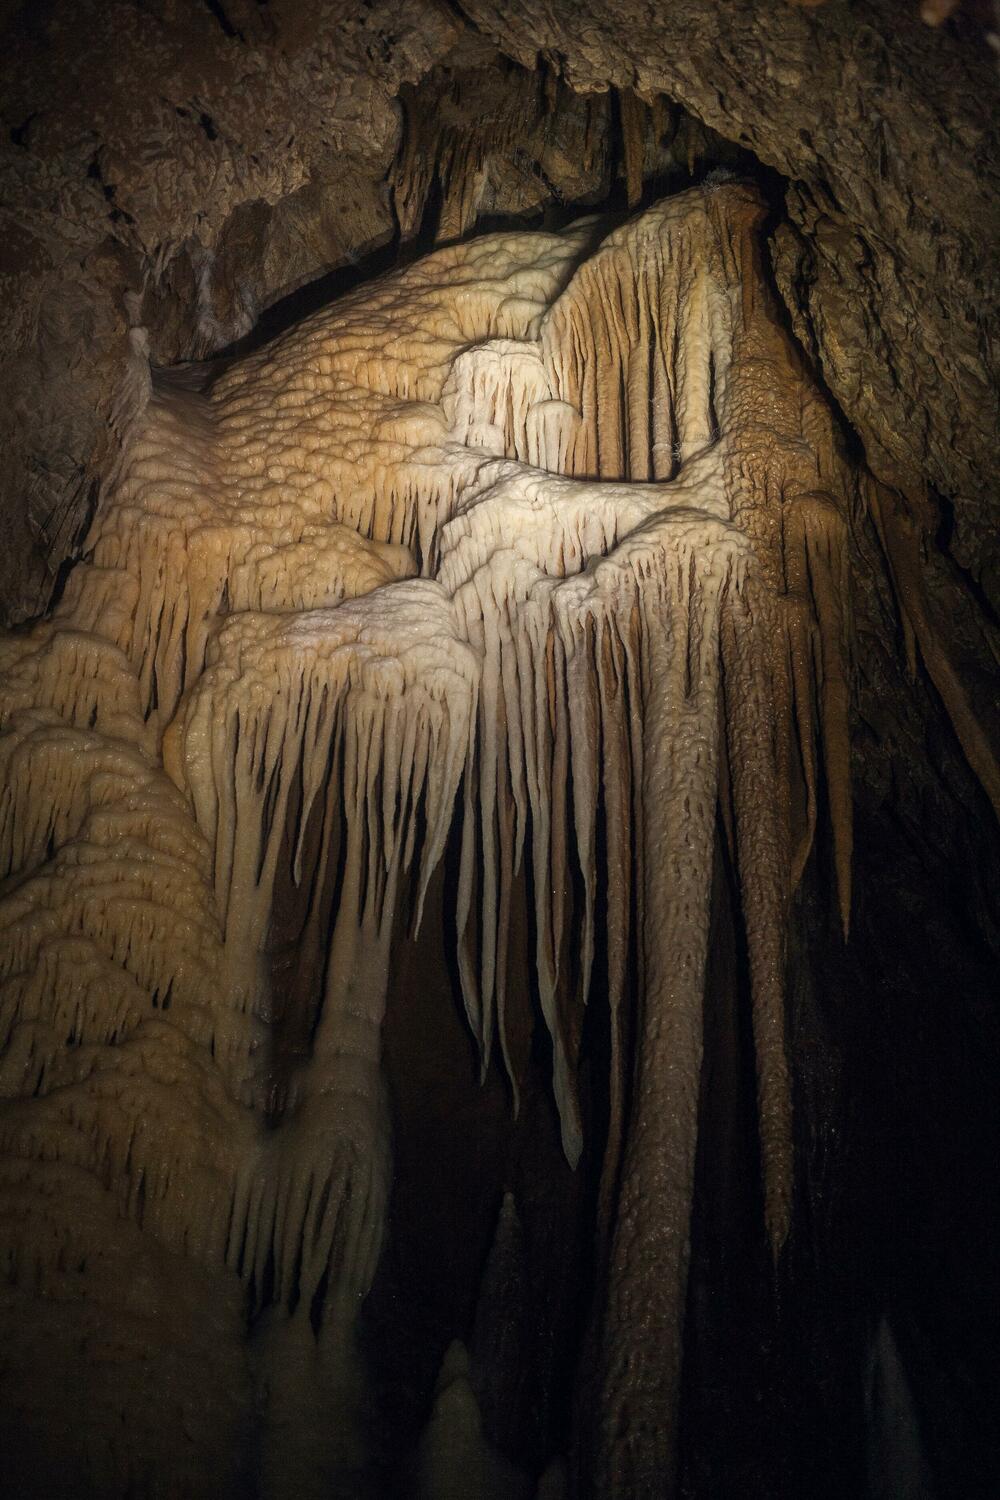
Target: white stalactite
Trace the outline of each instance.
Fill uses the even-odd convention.
[[[519,899],[532,892],[533,984],[553,1045],[553,1084],[567,1159],[577,1162],[585,1133],[576,1071],[585,1003],[609,1007],[609,1131],[598,1218],[608,1257],[595,1468],[607,1493],[661,1495],[672,1471],[695,1145],[712,866],[720,786],[736,849],[749,957],[768,1228],[776,1256],[789,1228],[791,1133],[782,994],[786,904],[812,847],[821,767],[836,833],[836,874],[846,929],[850,901],[845,469],[829,417],[786,343],[755,277],[753,239],[765,211],[753,191],[733,184],[671,198],[615,231],[582,263],[592,224],[559,236],[503,234],[452,247],[352,295],[198,389],[176,379],[154,394],[142,434],[54,618],[0,644],[1,926],[6,938],[0,997],[0,1201],[21,1199],[40,1160],[93,1173],[110,1223],[123,1214],[155,1242],[298,1317],[302,1340],[345,1340],[382,1246],[391,1167],[380,1036],[399,898],[408,881],[417,917],[455,820],[461,821],[456,920],[463,999],[485,1070],[497,1044],[519,1095],[507,1024],[507,958]],[[307,1048],[279,1068],[270,1042],[282,1013],[270,948],[279,890],[299,889],[304,928],[324,948]],[[60,1254],[57,1216],[43,1191],[20,1232],[12,1215],[1,1246],[15,1277]],[[100,1206],[88,1211],[86,1236],[99,1241]]]

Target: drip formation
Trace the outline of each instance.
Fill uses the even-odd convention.
[[[79,1314],[114,1302],[116,1227],[239,1288],[253,1309],[279,1308],[321,1347],[345,1349],[382,1246],[392,1159],[379,1039],[399,918],[418,928],[429,882],[456,840],[455,925],[462,998],[484,1071],[499,1048],[516,1102],[521,1081],[508,1034],[508,956],[520,903],[531,935],[533,984],[552,1044],[552,1082],[567,1159],[576,1164],[586,1139],[578,1076],[584,1007],[604,1005],[611,1042],[599,1227],[606,1260],[593,1462],[599,1493],[654,1494],[671,1468],[695,1153],[712,872],[721,825],[738,875],[750,973],[766,1227],[776,1258],[790,1228],[791,1124],[783,1006],[785,916],[827,810],[844,933],[851,905],[849,512],[858,481],[839,449],[831,416],[775,316],[757,258],[764,205],[750,188],[731,182],[667,199],[593,245],[593,223],[557,235],[501,234],[450,247],[353,294],[205,384],[164,380],[57,609],[33,630],[0,641],[0,928],[0,1188],[3,1266],[20,1297],[60,1297],[67,1263],[86,1265]],[[269,945],[280,898],[296,891],[295,958],[277,977]]]

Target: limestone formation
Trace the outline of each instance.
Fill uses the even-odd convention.
[[[921,1472],[967,1477],[976,1445],[918,1430],[931,1337],[893,1279],[862,1309],[850,1268],[878,1187],[852,1179],[864,1134],[892,1143],[890,1073],[905,1094],[929,1033],[947,1038],[971,1076],[994,1044],[988,969],[1000,946],[987,869],[997,849],[995,406],[989,338],[995,67],[978,21],[912,7],[683,2],[661,13],[629,3],[254,3],[133,5],[93,6],[75,74],[46,65],[78,33],[64,6],[8,23],[4,386],[11,429],[0,593],[11,626],[0,647],[0,1483],[17,1495],[274,1497],[560,1493],[577,1500],[814,1492],[788,1406],[811,1379],[825,1415],[862,1399],[865,1353],[887,1327]],[[426,1312],[396,1166],[424,1107],[454,1113],[454,1239],[439,1232]],[[942,1156],[988,1158],[992,1114],[970,1085],[974,1125],[929,1083],[911,1106]],[[714,1420],[774,1471],[699,1470]],[[439,1099],[406,1104],[398,1057],[439,1049]],[[771,1390],[777,1415],[714,1415],[758,1383]],[[832,1486],[872,1469],[872,1418]],[[952,1024],[931,1004],[942,978],[965,994]],[[437,1164],[426,1161],[407,1184],[433,1197]],[[744,1322],[728,1347],[718,1329],[735,1306]]]
[[[582,234],[497,236],[437,254],[320,314],[198,391],[165,385],[53,619],[6,643],[5,735],[9,961],[6,1070],[14,1100],[5,1140],[20,1173],[41,1153],[54,1120],[78,1121],[88,1142],[54,1159],[99,1174],[111,1228],[122,1209],[153,1243],[243,1281],[254,1305],[274,1304],[340,1347],[377,1268],[392,1163],[379,1048],[397,902],[412,880],[415,925],[454,817],[462,837],[456,913],[462,993],[485,1071],[496,1036],[518,1092],[505,1021],[511,911],[523,859],[530,860],[537,992],[552,1042],[553,1086],[567,1159],[575,1166],[583,1145],[576,1077],[582,1007],[595,994],[609,1007],[613,1040],[605,1201],[609,1247],[597,1478],[599,1492],[654,1493],[671,1469],[695,1143],[715,805],[722,773],[741,879],[752,979],[767,1223],[776,1257],[788,1232],[791,1137],[782,1009],[782,937],[787,903],[814,830],[817,767],[823,766],[835,819],[844,921],[849,911],[850,796],[843,750],[846,635],[840,561],[853,482],[821,400],[794,359],[756,270],[754,244],[764,205],[733,183],[670,198],[611,235],[580,264]],[[300,964],[278,984],[266,961],[279,881],[298,888]],[[50,1203],[55,1245],[44,1252],[30,1217],[13,1227],[9,1254],[22,1292],[69,1232]],[[305,1009],[308,1043],[280,1070],[270,1034],[293,1005]],[[794,812],[789,745],[807,767],[805,810]],[[593,975],[596,909],[605,913],[608,974]],[[167,1050],[177,1099],[167,1104],[154,1082]],[[566,900],[570,864],[578,869],[583,909]]]

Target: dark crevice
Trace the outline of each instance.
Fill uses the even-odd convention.
[[[19,126],[11,127],[9,131],[9,138],[12,144],[19,147],[27,147],[27,138],[30,127],[36,115],[33,111]]]
[[[204,5],[214,18],[227,38],[242,41],[246,41],[243,33],[232,24],[220,0],[203,0]]]
[[[109,207],[108,217],[113,224],[123,223],[134,225],[134,216],[116,205],[116,197],[117,189],[116,184],[107,182],[103,175],[98,155],[95,155],[88,166],[87,177],[98,184]]]
[[[958,585],[971,596],[984,618],[992,628],[1000,630],[1000,617],[986,592],[971,571],[958,562],[951,550],[955,529],[955,510],[951,499],[932,489],[932,496],[937,505],[939,513],[939,524],[934,540],[940,553]]]
[[[479,30],[474,21],[465,11],[459,0],[439,0],[445,9],[460,23],[464,31],[479,34]]]
[[[313,281],[308,282],[275,302],[267,308],[250,331],[218,352],[214,360],[226,362],[241,358],[275,339],[313,313],[329,305],[356,288],[395,268],[399,264],[398,241],[394,239],[354,263],[338,267]]]
[[[722,174],[754,181],[772,206],[773,224],[778,221],[786,181],[751,153],[697,125],[681,112],[667,133],[674,137],[685,121],[699,132],[695,162],[644,176],[641,200],[630,208],[622,164],[624,159],[620,125],[615,130],[612,177],[602,200],[565,198],[547,176],[538,160],[530,159],[530,169],[551,196],[540,208],[520,213],[482,213],[460,240],[465,243],[493,233],[538,230],[557,233],[582,217],[594,218],[594,234],[580,255],[583,260],[614,227],[665,197],[705,183]],[[437,238],[445,194],[439,174],[433,174],[417,232],[403,240],[392,194],[393,228],[383,245],[302,285],[267,308],[250,331],[214,354],[216,373],[228,363],[261,348],[304,319],[378,277],[415,261],[445,244]],[[528,154],[512,145],[511,156],[529,166]],[[205,115],[201,122],[208,134]],[[776,292],[780,309],[785,306]]]

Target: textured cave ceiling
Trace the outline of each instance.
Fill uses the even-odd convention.
[[[997,1151],[1000,563],[997,371],[998,86],[988,7],[958,7],[934,28],[903,0],[595,0],[326,3],[316,0],[5,4],[0,165],[0,566],[4,883],[2,1193],[56,1250],[42,1273],[15,1234],[4,1242],[8,1469],[19,1494],[309,1495],[346,1473],[359,1496],[660,1495],[984,1499],[997,1491],[996,1286],[988,1202]],[[597,966],[663,928],[645,962],[667,991],[697,945],[655,881],[616,910],[606,870],[629,866],[627,814],[616,853],[607,766],[636,762],[606,684],[635,654],[662,689],[662,743],[711,747],[691,779],[705,925],[694,977],[705,1056],[684,1192],[669,1175],[676,1137],[595,1082],[620,1040],[598,1040],[546,990],[546,954],[579,941],[587,974],[596,939],[563,908],[598,909]],[[312,697],[358,694],[359,641],[409,695],[412,731],[368,728],[367,839],[418,847],[427,936],[405,959],[381,873],[360,878],[366,925],[331,923],[333,951],[385,1003],[384,1066],[396,1128],[365,1118],[366,1186],[353,1189],[319,1105],[261,1149],[246,1109],[270,1118],[328,1092],[316,992],[323,917],[305,922],[283,865],[354,868],[304,810],[325,764],[347,809],[352,785]],[[676,334],[667,426],[631,410],[657,411],[649,348],[644,233],[742,307],[742,345],[712,303],[707,406]],[[361,1346],[379,1374],[378,1415],[350,1411],[354,1379],[304,1356],[281,1321],[283,1307],[358,1298],[373,1282]],[[612,1140],[631,1107],[662,1147],[667,1177],[608,1185],[576,1117]],[[564,581],[639,528],[646,593],[585,604]],[[541,772],[538,707],[513,712],[513,660],[566,699],[563,746]],[[262,1083],[253,1063],[259,936],[271,921],[277,1065]],[[484,644],[498,671],[477,700],[505,725],[494,796],[464,696]],[[687,697],[625,622],[642,612],[690,641]],[[691,1284],[640,1205],[673,1192],[691,1218]],[[602,1330],[578,1369],[596,1227],[611,1264]],[[570,672],[579,611],[617,643],[591,679]],[[366,397],[333,403],[305,441],[301,411],[337,376],[339,359]],[[563,582],[520,633],[510,624],[527,567]],[[170,940],[132,920],[156,902],[185,914],[184,943],[157,969]],[[283,759],[296,766],[298,849],[274,817]],[[379,1262],[372,1226],[391,1155],[393,1250]],[[531,988],[516,956],[532,931],[541,1021],[503,996]],[[130,1062],[89,1075],[79,1038],[112,1053],[138,1027]],[[446,660],[433,645],[439,588],[462,607]],[[382,790],[401,735],[407,788],[395,826]],[[632,1042],[653,1085],[674,1066],[636,1022]],[[297,707],[279,743],[267,705],[276,673]],[[120,887],[105,871],[118,839],[147,849]],[[745,595],[729,521],[747,537],[762,578]],[[492,553],[516,514],[525,539],[508,573]],[[626,1267],[648,1254],[657,1286],[637,1305]],[[93,1294],[73,1290],[69,1246],[87,1245]],[[25,915],[51,908],[59,935],[50,955]],[[893,1458],[878,1434],[895,1424],[921,1440]],[[229,1225],[218,1222],[219,1182],[238,1161]],[[659,849],[655,807],[636,792],[632,813]],[[74,1386],[90,1382],[90,1431],[73,1424]],[[381,585],[397,590],[398,617],[365,614]],[[332,636],[297,629],[297,613],[335,614]],[[111,1249],[99,1226],[108,1192],[122,1215]],[[530,875],[514,873],[510,845],[525,823]],[[661,272],[679,308],[695,305],[689,279]],[[552,833],[562,756],[572,810]],[[658,485],[674,484],[684,516],[664,522]],[[588,1448],[578,1413],[597,1409],[607,1431]],[[353,1015],[350,996],[327,980],[328,1016]],[[358,1431],[382,1459],[374,1480],[352,1447]],[[493,305],[491,257],[519,292]],[[317,1083],[293,1084],[295,1059],[312,1047]],[[769,729],[754,704],[762,673],[777,707]],[[170,1088],[192,1102],[183,1120],[156,1101]],[[649,1327],[677,1349],[645,1362]],[[329,1228],[338,1191],[356,1213]],[[579,500],[565,475],[602,480]],[[732,514],[733,473],[752,497]],[[498,340],[481,366],[461,350]],[[333,1408],[347,1436],[323,1443]],[[489,563],[490,599],[469,583]],[[23,1017],[43,1024],[24,1054]],[[580,752],[600,724],[601,759]]]
[[[8,7],[4,93],[4,381],[12,440],[5,482],[6,557],[19,559],[2,595],[14,617],[37,610],[76,529],[92,478],[108,465],[106,427],[122,394],[130,327],[146,328],[156,363],[203,356],[238,338],[276,298],[416,230],[432,183],[440,185],[442,232],[468,230],[479,216],[603,198],[624,154],[633,192],[652,154],[637,142],[654,127],[669,137],[682,111],[780,175],[785,221],[773,241],[773,264],[800,337],[879,477],[908,494],[923,526],[937,530],[936,501],[947,507],[950,557],[996,603],[996,532],[988,512],[995,471],[994,380],[986,341],[995,316],[994,243],[996,180],[995,62],[972,23],[931,31],[906,4],[670,5],[663,15],[648,8],[417,5],[325,6],[241,3]],[[712,156],[698,130],[672,153],[675,168]]]

